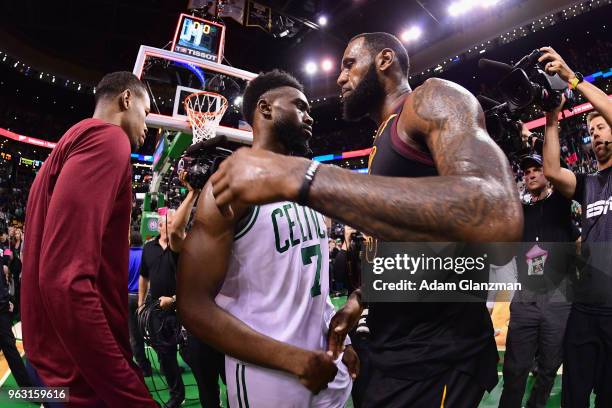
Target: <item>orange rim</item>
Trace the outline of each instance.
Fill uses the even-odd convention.
[[[227,108],[227,99],[222,95],[212,92],[204,91],[193,93],[187,96],[183,102],[185,109],[189,116],[201,116],[214,118],[218,115],[224,113]],[[197,111],[191,108],[188,102],[195,97],[199,98],[202,95],[215,97],[221,99],[221,108],[212,112],[208,111],[207,112]]]

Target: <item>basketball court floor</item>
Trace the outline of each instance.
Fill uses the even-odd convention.
[[[9,390],[15,390],[19,389],[2,354],[0,352],[0,408],[6,408],[33,407],[37,404],[14,400],[9,398]],[[159,372],[159,365],[156,355],[151,348],[147,348],[147,354],[153,365],[153,376],[145,379],[152,396],[160,403],[168,400],[169,396],[164,378]],[[183,381],[185,385],[186,398],[183,407],[199,407],[198,391],[195,380],[187,364],[179,356],[179,363],[184,368]],[[489,408],[498,407],[499,399],[501,394],[503,381],[502,376],[504,349],[500,348],[499,352],[500,358],[498,365],[499,382],[493,391],[485,396],[478,408]],[[561,396],[562,369],[559,374],[556,378],[547,407],[548,408],[560,408]],[[21,328],[19,322],[13,328],[17,340],[17,347],[23,354],[23,348],[21,340]],[[331,298],[337,309],[346,301],[346,297]],[[228,408],[225,398],[225,387],[221,383],[221,391],[223,407]],[[527,385],[527,390],[531,389],[535,378],[530,374]],[[345,408],[353,408],[353,402],[349,400]],[[591,399],[591,406],[594,406],[594,395]]]

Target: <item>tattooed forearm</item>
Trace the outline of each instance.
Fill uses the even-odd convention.
[[[485,180],[473,176],[463,177],[456,176],[413,178],[397,178],[361,175],[326,165],[319,170],[312,187],[309,205],[325,214],[342,221],[366,233],[387,241],[506,241],[517,239],[513,228],[515,215],[507,203],[508,197],[505,190],[493,179]],[[499,208],[494,215],[492,209]]]
[[[321,168],[314,181],[310,195],[309,205],[325,214],[341,220],[369,234],[385,240],[406,241],[415,240],[450,241],[510,241],[519,239],[522,228],[522,212],[513,178],[508,163],[500,150],[484,131],[482,112],[474,98],[459,86],[451,86],[445,81],[430,81],[414,91],[407,110],[408,120],[419,122],[424,139],[430,149],[440,177],[398,178],[361,175],[330,167]]]

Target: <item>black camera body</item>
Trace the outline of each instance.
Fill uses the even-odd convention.
[[[365,236],[360,232],[352,232],[350,236],[351,241],[356,242],[362,242],[365,240]]]
[[[513,66],[511,71],[498,83],[498,87],[504,99],[508,102],[510,110],[518,110],[523,109],[535,103],[547,112],[551,111],[561,104],[561,97],[568,89],[567,83],[560,78],[557,74],[550,75],[545,72],[538,60],[543,54],[540,50],[534,50],[528,55],[522,58],[518,63]]]
[[[217,137],[195,144],[187,149],[185,153],[181,158],[178,164],[178,168],[179,174],[182,170],[186,172],[185,180],[195,189],[202,189],[210,177],[218,168],[222,161],[231,155],[233,151],[223,147],[227,142],[227,138],[223,136],[217,136]]]
[[[353,232],[350,236],[350,241],[348,244],[350,249],[358,253],[361,251],[365,237],[362,232]]]
[[[329,232],[329,238],[333,240],[335,240],[339,239],[344,240],[344,225],[341,223],[334,220],[332,220],[331,225]]]
[[[561,104],[562,94],[567,98],[564,107],[571,109],[575,104],[575,99],[573,93],[568,86],[557,74],[549,75],[538,60],[544,54],[538,50],[534,50],[513,66],[501,62],[484,59],[479,60],[479,67],[485,70],[494,71],[500,74],[501,78],[495,87],[504,101],[500,102],[483,96],[478,97],[485,111],[487,130],[493,139],[505,150],[515,151],[520,150],[521,142],[521,126],[519,122],[520,116],[529,106],[536,105],[548,113]]]
[[[201,190],[204,186],[212,174],[215,172],[222,161],[231,154],[231,150],[228,155],[226,149],[219,149],[220,151],[200,157],[193,157],[185,156],[180,159],[178,167],[179,171],[184,170],[186,173],[185,180],[195,189]]]

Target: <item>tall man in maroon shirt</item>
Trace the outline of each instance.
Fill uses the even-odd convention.
[[[150,109],[149,97],[142,83],[129,72],[115,72],[105,76],[97,86],[95,111],[93,117],[79,122],[65,133],[40,170],[31,188],[27,208],[27,228],[22,277],[22,325],[25,350],[42,383],[49,387],[69,387],[70,406],[97,407],[156,407],[132,358],[129,341],[127,292],[130,212],[131,208],[131,175],[130,152],[143,144],[146,132],[145,118]]]

